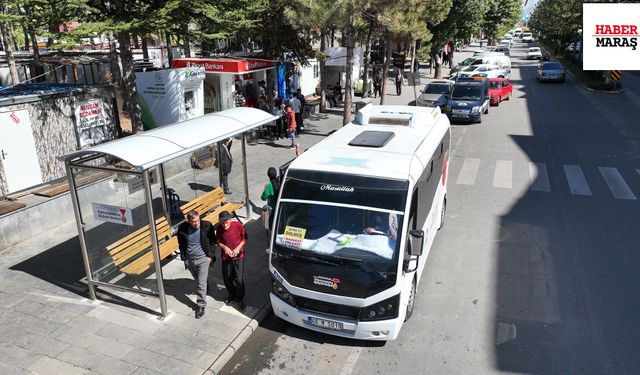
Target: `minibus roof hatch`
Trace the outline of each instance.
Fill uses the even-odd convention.
[[[395,133],[388,131],[363,131],[350,141],[349,146],[368,147],[379,148],[385,146],[395,135]]]

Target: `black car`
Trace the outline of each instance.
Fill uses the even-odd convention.
[[[446,105],[454,84],[454,81],[444,80],[430,81],[421,91],[421,95],[417,99],[417,106],[434,107],[438,106],[443,110]]]

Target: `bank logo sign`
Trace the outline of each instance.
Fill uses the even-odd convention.
[[[640,24],[640,4],[617,3],[615,4],[589,3],[583,5],[583,39],[584,43],[583,62],[583,70],[640,70],[640,48],[638,48]]]

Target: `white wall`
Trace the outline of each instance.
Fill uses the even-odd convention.
[[[320,68],[319,63],[316,59],[308,61],[310,65],[306,66],[299,66],[300,72],[300,87],[302,94],[306,96],[311,95],[315,95],[316,89],[320,82]]]

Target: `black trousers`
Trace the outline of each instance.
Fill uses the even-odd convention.
[[[242,301],[245,295],[244,277],[244,259],[239,260],[222,260],[222,274],[225,286],[230,296],[238,300]]]

